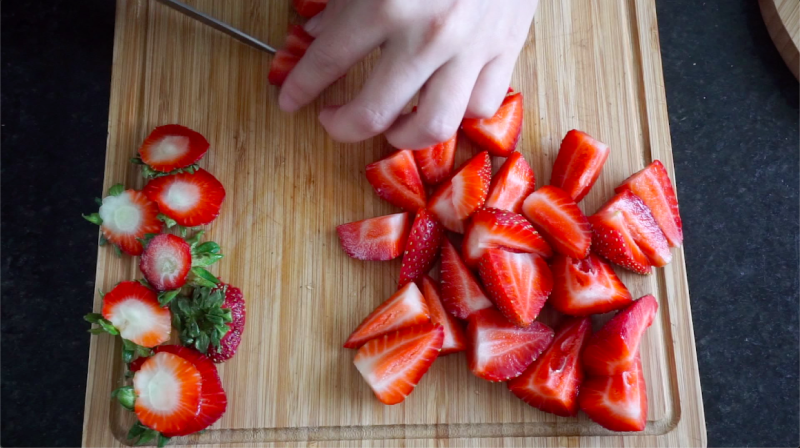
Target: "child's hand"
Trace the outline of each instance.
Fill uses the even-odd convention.
[[[538,0],[330,0],[325,10],[306,24],[306,30],[317,38],[287,78],[280,92],[279,103],[283,110],[292,112],[314,100],[322,91],[377,47],[381,46],[381,57],[359,94],[350,102],[340,107],[326,107],[318,117],[333,138],[342,142],[360,141],[384,132],[392,146],[417,150],[446,140],[456,132],[464,116],[482,118],[491,117],[499,107],[506,93],[517,57],[526,39]],[[420,95],[417,113],[400,116],[402,110],[418,91]]]

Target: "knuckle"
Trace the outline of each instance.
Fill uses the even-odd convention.
[[[308,53],[309,58],[315,70],[321,75],[325,77],[338,76],[341,74],[342,68],[340,60],[330,49],[324,46],[320,46]]]
[[[424,122],[420,129],[421,134],[426,138],[436,142],[444,142],[453,136],[458,129],[459,121],[441,117],[434,117]]]
[[[392,123],[391,117],[381,110],[371,107],[358,107],[354,112],[352,123],[362,132],[370,136],[378,134],[384,131],[390,127]]]

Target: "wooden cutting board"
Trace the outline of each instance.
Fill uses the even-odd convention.
[[[118,0],[105,181],[105,188],[120,181],[139,189],[144,183],[128,160],[153,126],[179,122],[203,133],[213,146],[201,164],[219,178],[228,190],[221,216],[210,226],[207,237],[220,243],[226,256],[213,270],[221,279],[241,287],[247,299],[248,321],[238,356],[219,368],[229,399],[228,412],[206,433],[173,440],[172,444],[208,444],[232,446],[298,445],[331,446],[705,446],[706,437],[683,252],[675,249],[673,263],[649,276],[620,273],[634,295],[656,294],[661,307],[641,346],[650,409],[647,427],[641,434],[615,434],[603,429],[581,414],[577,419],[559,418],[533,409],[511,395],[504,385],[481,381],[468,371],[463,353],[439,359],[405,403],[390,407],[379,404],[352,364],[353,352],[340,347],[351,330],[395,289],[400,262],[362,262],[350,259],[340,250],[334,228],[339,224],[397,211],[377,198],[364,178],[364,166],[391,150],[383,138],[346,146],[332,142],[315,120],[321,105],[341,104],[357,92],[375,59],[367,60],[330,88],[313,106],[289,116],[276,108],[277,90],[265,82],[271,58],[150,0]],[[659,158],[674,177],[654,0],[543,0],[511,84],[525,95],[524,127],[519,148],[534,169],[539,186],[548,182],[560,140],[569,129],[578,128],[609,144],[613,151],[598,182],[581,205],[588,214],[594,212],[625,177]],[[110,400],[109,393],[122,384],[124,371],[118,342],[109,336],[92,337],[83,436],[84,446],[119,446],[134,417]],[[282,43],[288,22],[297,20],[288,0],[194,0],[189,3],[269,43]],[[108,291],[117,281],[140,277],[133,257],[116,258],[108,248],[98,249],[97,287]],[[459,162],[476,151],[464,138],[459,145]],[[555,313],[547,311],[544,319],[552,325]]]

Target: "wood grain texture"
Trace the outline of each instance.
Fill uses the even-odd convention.
[[[796,0],[759,0],[761,12],[769,33],[783,59],[796,78],[800,80],[800,3]]]
[[[660,301],[660,310],[641,347],[651,412],[644,433],[622,436],[602,429],[582,415],[572,420],[541,413],[512,396],[502,384],[492,384],[471,376],[462,353],[439,359],[405,403],[390,407],[379,404],[352,364],[353,352],[340,347],[351,330],[395,289],[400,261],[367,263],[349,259],[339,248],[334,229],[339,224],[396,211],[376,197],[364,177],[364,166],[391,150],[381,137],[356,145],[340,145],[329,140],[315,119],[322,104],[341,104],[356,93],[375,60],[370,58],[325,92],[315,104],[292,116],[277,109],[277,90],[266,83],[270,57],[148,0],[118,0],[105,187],[123,180],[130,188],[143,186],[136,169],[127,163],[151,128],[164,123],[180,123],[202,132],[213,146],[201,164],[220,179],[228,191],[220,218],[209,227],[208,237],[220,243],[227,257],[213,269],[221,279],[241,287],[247,300],[248,322],[238,356],[219,368],[229,399],[228,413],[205,434],[176,439],[171,443],[235,446],[594,446],[705,446],[706,438],[683,253],[675,249],[673,263],[650,276],[620,275],[636,297],[653,292]],[[547,182],[562,137],[569,129],[580,128],[611,146],[612,152],[601,177],[581,206],[590,214],[612,195],[614,186],[656,158],[661,160],[674,178],[654,0],[544,0],[541,4],[511,85],[525,94],[525,123],[519,148],[534,169],[539,186]],[[119,343],[104,335],[91,342],[83,441],[85,446],[119,446],[134,417],[109,399],[109,392],[124,381]],[[288,21],[297,20],[287,1],[195,0],[192,5],[271,43],[282,43]],[[114,257],[110,250],[99,249],[96,287],[108,290],[118,281],[137,277],[136,259]],[[457,159],[465,161],[476,149],[461,138]],[[552,324],[556,314],[546,310],[544,319]]]

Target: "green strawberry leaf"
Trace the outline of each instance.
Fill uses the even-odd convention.
[[[104,246],[109,243],[108,242],[107,238],[103,235],[102,234],[99,236],[98,245],[101,246],[101,247]]]
[[[96,323],[106,332],[112,335],[119,335],[119,331],[115,328],[111,322],[105,319],[99,319]]]
[[[166,306],[180,293],[180,289],[174,289],[176,290],[165,291],[158,294],[158,299],[159,303],[162,307]]]
[[[206,267],[211,265],[215,263],[225,256],[222,254],[204,254],[200,255],[192,256],[192,267]]]
[[[170,438],[160,433],[158,435],[157,448],[162,448],[168,444],[170,440]]]
[[[98,313],[89,313],[84,316],[84,320],[91,323],[96,324],[102,319],[102,314]]]
[[[144,161],[142,160],[140,156],[137,156],[130,159],[130,163],[136,164],[139,165],[145,165]]]
[[[115,245],[113,245],[114,251],[117,257],[120,258],[122,257],[122,252],[119,246]]]
[[[154,439],[159,433],[152,429],[148,428],[146,431],[141,434],[139,440],[134,444],[137,446],[145,445]]]
[[[144,286],[152,289],[151,285],[149,283],[146,279],[143,278],[135,280],[138,282],[142,285]]]
[[[127,364],[131,362],[135,359],[135,352],[136,351],[132,350],[123,349],[122,352],[122,358],[124,363]]]
[[[142,425],[138,420],[130,429],[127,435],[127,440],[131,440],[138,437],[148,430],[147,426]]]
[[[137,345],[136,350],[136,354],[141,357],[149,357],[153,355],[153,353],[152,349],[143,346]]]
[[[102,328],[98,328],[93,328],[87,331],[94,335],[104,334],[105,332],[106,331]]]
[[[131,411],[135,410],[134,409],[134,404],[136,396],[133,386],[125,386],[117,389],[112,392],[111,396],[119,401],[122,406]]]
[[[208,334],[204,333],[200,333],[195,342],[195,348],[202,353],[207,353],[209,347],[210,341]]]
[[[95,197],[94,199],[96,203],[98,206],[102,206],[103,204],[102,199],[100,198]]]
[[[102,225],[103,221],[99,214],[100,213],[91,213],[93,214],[86,215],[82,214],[81,216],[86,220],[94,224],[98,225]]]
[[[173,219],[162,213],[159,213],[156,218],[163,222],[168,229],[173,227],[177,225],[177,222]]]
[[[118,196],[125,191],[125,187],[124,185],[120,183],[121,184],[116,184],[111,187],[110,188],[108,192],[109,196]]]
[[[219,254],[221,250],[219,244],[213,241],[208,241],[198,245],[194,249],[194,253],[199,254]]]

